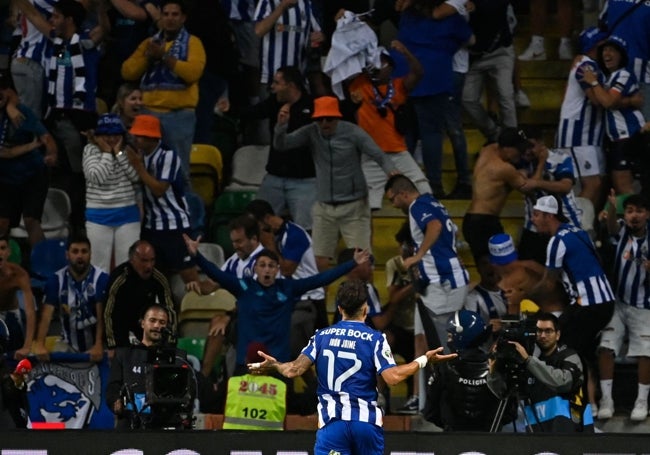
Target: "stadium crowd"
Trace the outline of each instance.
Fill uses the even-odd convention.
[[[394,354],[426,363],[430,350],[442,346],[448,354],[448,324],[463,308],[477,313],[497,337],[504,319],[521,317],[520,304],[527,299],[560,320],[545,316],[544,334],[554,333],[580,357],[587,383],[585,403],[595,419],[614,416],[613,381],[617,356],[637,359],[638,391],[630,419],[646,420],[650,387],[650,231],[650,4],[641,1],[605,0],[597,24],[586,24],[579,34],[571,24],[578,2],[557,0],[562,35],[557,56],[567,64],[566,89],[554,132],[518,123],[517,108],[531,106],[518,78],[522,64],[548,59],[543,33],[548,2],[531,0],[531,45],[518,57],[513,47],[518,13],[529,2],[504,0],[233,0],[12,0],[3,10],[3,35],[12,48],[0,78],[0,321],[6,328],[6,365],[33,356],[46,362],[51,351],[88,352],[93,362],[139,344],[155,344],[165,326],[172,344],[180,337],[177,316],[185,293],[223,296],[205,334],[206,346],[197,371],[202,412],[227,412],[228,378],[246,375],[258,349],[282,365],[305,352],[315,330],[325,330],[332,322],[326,307],[327,285],[339,278],[364,281],[367,300],[366,325],[383,333]],[[217,144],[215,132],[227,117],[238,120],[237,145],[268,145],[266,172],[254,200],[227,224],[232,253],[222,266],[203,256],[192,204],[192,144]],[[27,234],[23,249],[36,249],[46,238],[41,224],[49,188],[63,189],[71,203],[65,265],[34,290],[29,273],[36,264],[10,262],[10,234],[21,222]],[[408,217],[396,236],[396,256],[385,264],[386,283],[373,282],[373,215],[390,204]],[[417,374],[408,383],[408,401],[391,411],[388,386],[380,374],[372,404],[386,412],[416,414],[426,409],[427,377]],[[303,378],[308,401],[286,380],[287,412],[314,413],[321,376],[305,365]],[[513,191],[522,194],[524,226],[517,242],[507,235],[500,217]],[[455,187],[443,188],[443,135],[450,137],[456,171]],[[477,128],[486,140],[475,159],[469,153],[464,127]],[[474,285],[458,251],[461,238],[468,244],[480,281]],[[448,200],[468,200],[459,230],[444,205]],[[54,314],[59,316],[62,335],[56,346],[45,346]],[[397,29],[394,41],[380,35],[387,20]],[[378,286],[387,286],[388,301],[382,303]],[[145,319],[155,304],[156,318]]]

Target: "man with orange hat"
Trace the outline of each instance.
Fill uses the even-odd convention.
[[[140,115],[135,117],[130,133],[134,138],[135,151],[132,147],[127,147],[129,161],[138,174],[143,184],[144,216],[141,238],[148,241],[154,246],[158,262],[165,273],[174,271],[179,273],[184,282],[197,281],[198,275],[194,263],[188,254],[182,236],[190,227],[188,205],[184,195],[185,182],[180,159],[176,152],[170,149],[161,142],[161,128],[159,119],[151,115]]]
[[[368,134],[356,125],[342,120],[337,98],[330,96],[323,96],[314,100],[313,122],[287,135],[288,111],[281,109],[278,115],[278,121],[275,128],[274,147],[280,151],[303,146],[309,146],[313,156],[316,173],[316,202],[312,209],[313,227],[312,225],[313,248],[319,270],[327,268],[329,260],[334,257],[340,232],[348,248],[370,248],[370,208],[368,202],[368,190],[361,165],[361,154],[365,154],[379,165],[388,176],[399,173],[389,158],[376,144]]]

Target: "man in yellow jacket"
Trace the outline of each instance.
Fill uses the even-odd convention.
[[[122,65],[122,77],[127,80],[140,80],[140,87],[143,93],[143,102],[146,112],[159,118],[162,126],[164,143],[179,154],[186,182],[189,182],[189,160],[196,122],[195,108],[198,102],[198,82],[204,70],[206,59],[205,50],[199,38],[188,33],[184,26],[186,19],[186,7],[183,0],[163,0],[161,17],[158,23],[160,31],[150,38],[145,39],[134,52]]]

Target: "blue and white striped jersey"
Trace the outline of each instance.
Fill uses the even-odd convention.
[[[19,14],[17,24],[17,28],[21,39],[19,44],[14,53],[14,58],[28,58],[42,65],[44,64],[43,60],[45,56],[45,50],[48,40],[24,15]],[[48,20],[52,13],[53,7],[58,0],[30,0],[34,7]]]
[[[96,305],[105,302],[108,281],[109,277],[107,273],[91,265],[91,269],[85,279],[79,282],[74,279],[69,272],[68,266],[58,270],[55,274],[49,277],[45,289],[45,304],[58,308],[61,321],[63,341],[69,345],[77,352],[84,352],[90,349],[95,343],[97,316]]]
[[[571,156],[566,149],[549,149],[544,171],[543,176],[544,180],[553,181],[558,181],[568,178],[573,182],[575,181],[574,163]],[[561,197],[563,213],[569,220],[571,224],[577,227],[581,227],[581,219],[582,211],[578,208],[573,190],[572,188],[567,194],[554,194]],[[535,190],[534,194],[528,195],[525,199],[525,209],[524,228],[533,232],[538,232],[532,221],[533,206],[538,198],[551,194],[545,191],[539,190]],[[529,175],[532,175],[536,166],[536,162],[531,162],[528,167]]]
[[[650,3],[646,0],[637,0],[642,4],[636,7],[637,1],[625,0],[607,0],[600,16],[601,20],[611,27],[618,23],[611,32],[626,41],[629,59],[627,69],[640,81],[650,84]],[[625,13],[631,8],[635,8],[632,14]],[[623,19],[618,21],[624,14],[628,14]]]
[[[420,271],[422,278],[427,280],[431,283],[440,283],[449,282],[453,289],[469,284],[469,275],[458,257],[456,247],[456,234],[458,229],[451,219],[445,207],[429,193],[420,195],[409,207],[409,219],[411,235],[418,248],[422,245],[425,235],[427,225],[430,221],[437,220],[443,225],[438,238],[419,264]]]
[[[170,184],[164,194],[159,197],[155,196],[148,187],[144,185],[144,200],[145,214],[144,227],[151,230],[162,231],[181,230],[190,228],[188,206],[185,199],[183,173],[181,167],[181,162],[176,152],[159,143],[154,152],[144,156],[144,163],[148,173],[160,181],[166,182]]]
[[[262,38],[261,53],[261,82],[266,83],[270,81],[277,70],[281,67],[289,65],[299,67],[304,73],[307,62],[307,54],[310,44],[310,33],[322,30],[315,18],[310,0],[298,0],[296,4],[284,11],[282,15],[274,25],[273,29]],[[254,17],[256,21],[260,21],[271,14],[280,4],[282,0],[261,0],[257,6]]]
[[[556,234],[551,238],[547,247],[546,267],[552,270],[562,270],[563,285],[571,299],[571,304],[586,306],[609,302],[614,300],[614,295],[610,285],[597,257],[595,248],[588,234],[584,231],[568,224],[561,224]]]
[[[622,108],[618,109],[606,109],[606,132],[609,139],[615,141],[630,138],[641,129],[645,122],[641,111],[633,108]],[[614,90],[618,92],[624,97],[630,96],[637,92],[639,88],[635,77],[625,69],[620,69],[610,74],[605,83],[606,88]]]
[[[315,364],[318,382],[318,404],[319,428],[333,420],[356,421],[370,423],[379,426],[383,426],[383,414],[377,403],[376,377],[386,369],[396,365],[389,345],[384,334],[372,329],[362,322],[350,321],[341,321],[334,325],[317,331],[302,352]]]
[[[602,83],[604,79],[596,61],[582,54],[573,64],[567,81],[567,85],[561,108],[556,144],[557,148],[568,148],[582,146],[601,146],[604,132],[604,126],[603,122],[604,112],[601,107],[593,105],[585,94],[585,90],[590,87],[579,80],[585,68],[589,67],[598,75]]]
[[[646,235],[640,238],[631,236],[623,220],[619,220],[621,228],[618,234],[614,271],[617,278],[616,293],[617,298],[623,303],[640,308],[650,309],[650,277],[643,261],[649,261],[650,233],[650,227],[646,227]]]
[[[236,253],[229,257],[223,265],[222,264],[221,270],[241,278],[253,277],[255,276],[254,267],[257,257],[264,248],[261,242],[256,249],[245,259],[241,259]]]
[[[507,314],[507,302],[503,290],[490,291],[479,284],[468,294],[464,308],[471,311],[479,313],[486,324],[492,319],[500,319]]]
[[[306,278],[317,274],[318,272],[312,246],[312,240],[308,233],[298,224],[291,222],[285,222],[282,227],[276,238],[278,243],[279,251],[283,258],[299,264],[291,277],[295,279]],[[302,296],[302,299],[308,299],[319,300],[325,298],[324,288],[320,287],[309,291]]]

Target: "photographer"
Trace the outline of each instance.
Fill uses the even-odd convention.
[[[167,327],[169,322],[169,314],[164,307],[154,304],[147,308],[140,322],[143,332],[142,340],[135,345],[125,348],[118,348],[112,362],[106,397],[107,404],[118,417],[116,428],[123,429],[177,427],[190,427],[195,387],[191,369],[186,362],[186,352],[167,345],[171,332]],[[165,375],[165,366],[179,366],[169,375]],[[153,402],[162,397],[166,403],[160,406]]]
[[[560,337],[559,323],[557,317],[549,313],[542,313],[536,316],[536,343],[542,354],[538,357],[533,357],[519,342],[511,341],[496,344],[494,350],[494,358],[490,360],[490,371],[488,377],[488,386],[497,397],[505,399],[513,392],[508,374],[517,368],[507,364],[513,361],[525,371],[528,377],[526,390],[520,391],[526,395],[525,418],[534,431],[551,432],[593,432],[593,422],[590,406],[585,401],[583,386],[585,380],[581,359],[575,351],[563,345],[558,344]],[[507,352],[510,344],[517,354]]]

